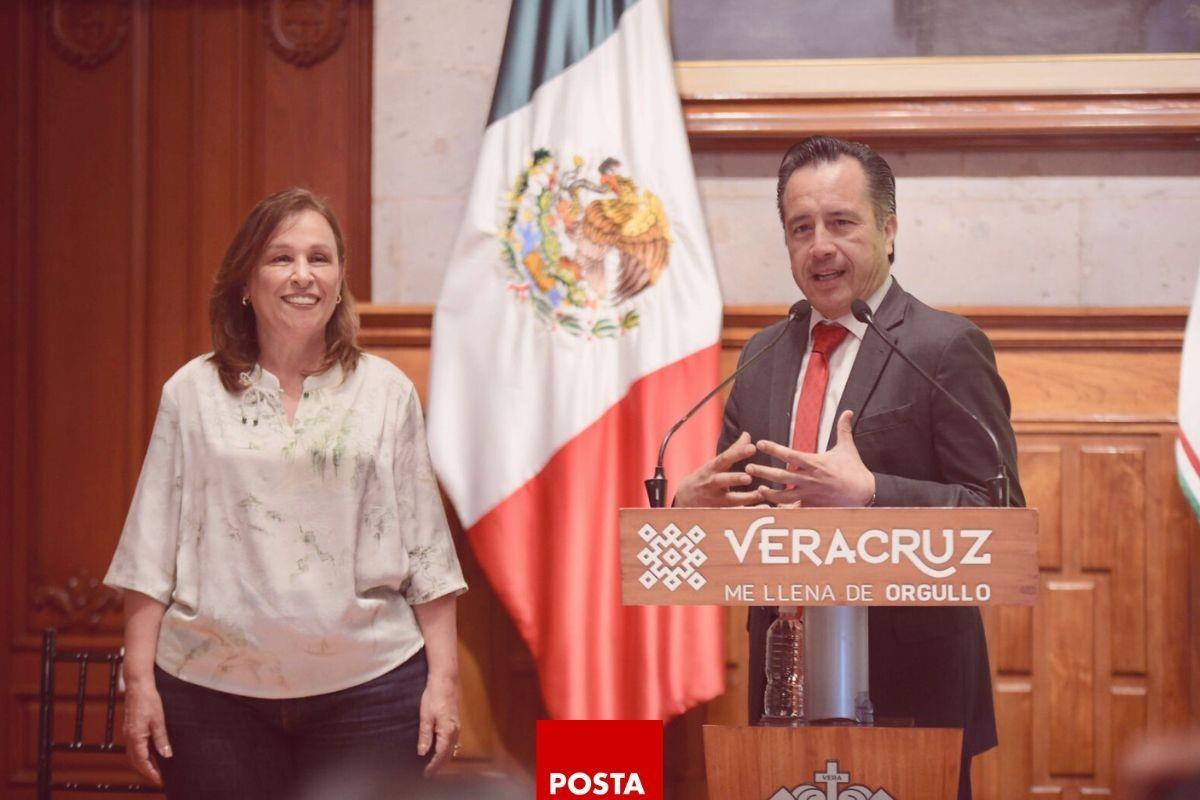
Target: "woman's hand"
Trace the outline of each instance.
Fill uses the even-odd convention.
[[[417,753],[422,756],[427,755],[432,744],[435,754],[425,768],[425,775],[433,775],[456,750],[459,734],[459,715],[457,686],[455,678],[430,674],[420,702],[420,720]]]
[[[161,784],[161,776],[150,755],[150,742],[161,757],[170,759],[172,752],[168,741],[163,708],[154,677],[154,663],[159,631],[167,606],[149,596],[133,590],[125,590],[125,655],[123,669],[126,686],[124,709],[124,729],[130,762],[141,775]]]
[[[151,743],[161,757],[170,758],[172,753],[167,734],[163,709],[160,697],[152,679],[127,684],[124,707],[124,731],[130,763],[140,774],[157,783],[162,784],[162,778],[150,755]]]
[[[424,757],[434,747],[434,756],[425,769],[425,774],[430,775],[437,771],[447,758],[455,756],[459,731],[457,638],[455,612],[455,595],[449,594],[424,603],[414,605],[413,609],[418,626],[425,640],[425,650],[428,663],[428,679],[421,699],[417,754]]]

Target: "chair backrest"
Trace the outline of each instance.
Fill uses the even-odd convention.
[[[114,742],[114,727],[120,669],[124,657],[123,649],[106,651],[89,650],[67,651],[57,649],[57,636],[54,628],[44,629],[41,666],[38,752],[36,800],[49,800],[52,791],[128,793],[162,793],[158,787],[141,784],[81,783],[52,780],[52,757],[55,752],[103,754],[120,754],[125,752],[125,746]],[[78,663],[78,677],[75,698],[73,737],[70,741],[58,742],[54,741],[55,665],[63,662]],[[88,742],[84,740],[84,718],[89,668],[91,664],[108,665],[104,736],[102,742]]]

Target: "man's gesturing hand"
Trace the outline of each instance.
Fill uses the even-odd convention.
[[[875,477],[862,461],[852,437],[853,412],[845,411],[838,420],[837,427],[838,434],[836,447],[821,454],[799,452],[770,441],[759,441],[758,448],[762,452],[787,463],[789,470],[753,464],[747,465],[747,472],[756,478],[784,485],[788,488],[779,490],[760,488],[759,493],[765,501],[778,505],[792,504],[798,501],[804,506],[833,506],[860,507],[870,503],[875,494]]]
[[[683,479],[675,496],[675,505],[682,507],[721,507],[751,505],[762,502],[757,490],[737,491],[740,487],[745,487],[752,483],[752,478],[744,472],[729,471],[739,462],[755,455],[756,451],[748,433],[743,432],[731,446],[713,459]]]

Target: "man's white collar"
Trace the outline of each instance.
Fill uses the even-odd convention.
[[[865,334],[868,326],[858,320],[849,312],[833,320],[828,319],[815,308],[813,308],[810,316],[809,331],[810,335],[816,324],[823,322],[828,322],[841,325],[845,328],[861,342]],[[877,311],[893,282],[890,272],[884,282],[865,300],[873,314]]]

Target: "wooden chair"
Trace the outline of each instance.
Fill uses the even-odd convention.
[[[57,649],[55,629],[44,630],[41,668],[38,752],[36,800],[50,800],[51,791],[114,793],[162,794],[161,789],[149,784],[82,783],[52,780],[52,757],[54,752],[101,754],[122,754],[126,748],[114,742],[114,725],[120,668],[123,661],[123,649],[112,651],[61,651]],[[72,741],[54,742],[55,665],[65,661],[79,664]],[[103,743],[84,742],[84,717],[88,667],[92,663],[108,665],[108,674],[104,737]]]

